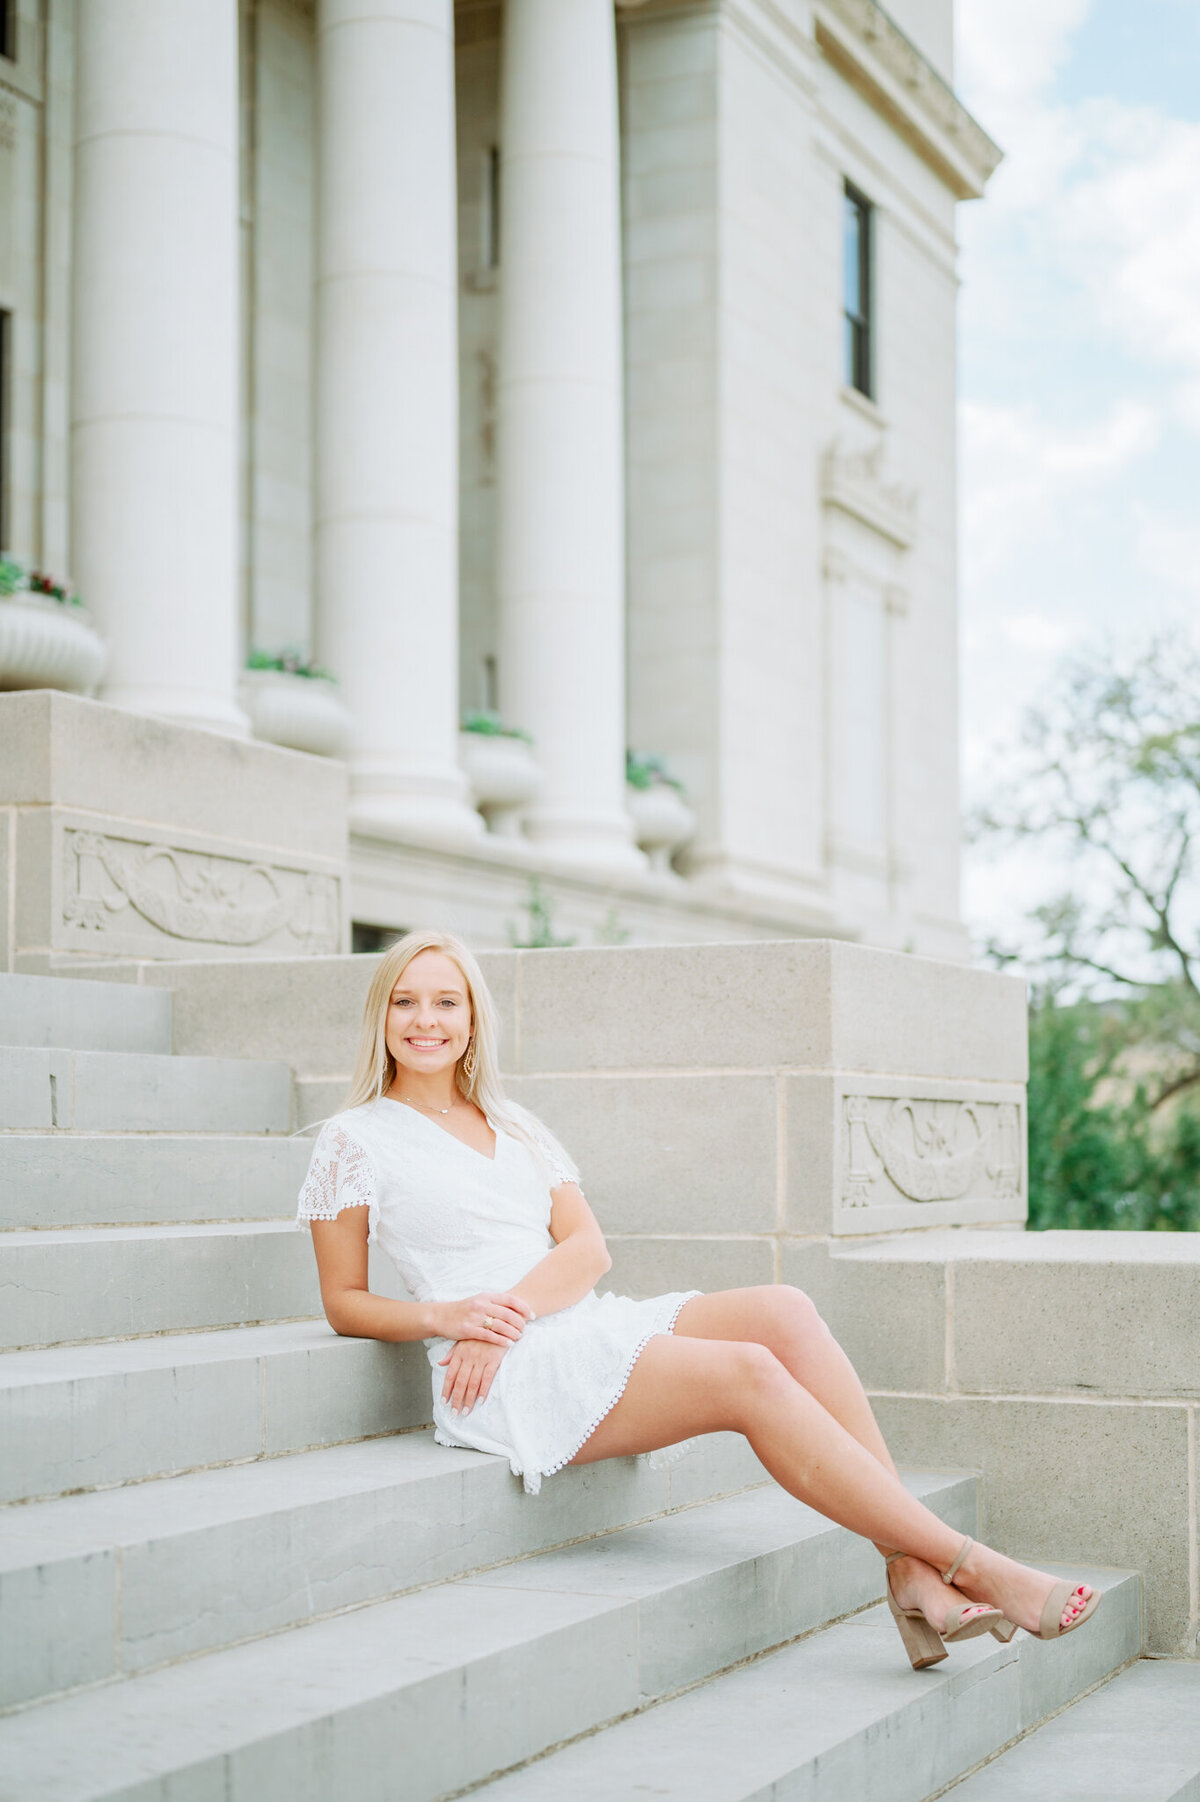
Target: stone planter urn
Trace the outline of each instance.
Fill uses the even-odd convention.
[[[652,870],[668,873],[672,855],[692,838],[695,831],[695,816],[674,787],[664,783],[656,783],[646,788],[627,787],[627,805],[633,824],[636,843],[647,854]]]
[[[0,690],[52,688],[85,693],[94,689],[102,676],[107,659],[106,646],[83,609],[23,591],[0,599]]]
[[[333,682],[321,676],[301,676],[288,671],[265,669],[244,669],[239,680],[239,702],[249,717],[254,736],[267,742],[321,756],[340,757],[348,744],[350,719]]]
[[[522,738],[462,730],[459,734],[460,764],[470,782],[475,804],[493,834],[507,838],[521,838],[521,814],[542,788],[543,776],[529,745]]]

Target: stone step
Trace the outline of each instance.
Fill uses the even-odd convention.
[[[321,1319],[0,1354],[0,1502],[26,1500],[355,1440],[428,1424],[431,1416],[431,1374],[423,1346],[340,1338]]]
[[[0,1709],[90,1682],[131,1673],[509,1560],[765,1482],[765,1473],[740,1435],[708,1435],[682,1463],[654,1469],[642,1458],[562,1471],[536,1500],[526,1497],[503,1459],[437,1446],[429,1432],[417,1432],[144,1483],[0,1511]],[[960,1493],[962,1518],[973,1519],[974,1479],[944,1479],[936,1489],[944,1507]]]
[[[57,1047],[110,1052],[170,1053],[172,1048],[172,1006],[170,990],[137,987],[130,984],[0,973],[0,1044],[8,1046]]]
[[[287,1133],[291,1128],[291,1069],[284,1062],[112,1052],[0,1047],[0,1128],[143,1132]]]
[[[1084,1630],[1046,1645],[1019,1633],[1007,1648],[985,1636],[950,1649],[950,1659],[919,1673],[910,1671],[893,1624],[882,1605],[606,1729],[472,1791],[484,1802],[613,1802],[614,1797],[653,1796],[657,1802],[877,1802],[925,1802],[965,1772],[1136,1656],[1141,1642],[1138,1575],[1073,1567],[1061,1574],[1102,1584],[1107,1592],[1101,1609]],[[1067,1793],[1053,1786],[1038,1793],[1041,1802]]]
[[[863,1603],[880,1590],[878,1555],[771,1485],[515,1563],[23,1710],[0,1721],[0,1766],[6,1773],[5,1802],[86,1802],[94,1798],[253,1797],[255,1802],[315,1802],[350,1795],[358,1802],[426,1802],[469,1785]],[[888,1660],[921,1693],[892,1634]],[[951,1484],[952,1506],[961,1508],[963,1484]],[[605,1798],[636,1792],[614,1783]]]
[[[1136,1663],[1097,1691],[1078,1702],[948,1792],[955,1802],[1112,1802],[1200,1802],[1200,1663],[1155,1660]]]
[[[315,1317],[322,1309],[310,1236],[286,1220],[214,1224],[17,1230],[0,1234],[0,1290],[6,1298],[0,1317],[0,1348],[36,1347]]]
[[[205,1135],[133,1135],[88,1133],[0,1132],[0,1229],[153,1224],[292,1217],[311,1153],[312,1138]]]

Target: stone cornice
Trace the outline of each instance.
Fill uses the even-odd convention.
[[[979,197],[1004,154],[957,98],[954,92],[875,0],[817,0],[814,15],[817,43],[833,63],[878,106],[888,114],[922,156],[936,169],[959,199]]]

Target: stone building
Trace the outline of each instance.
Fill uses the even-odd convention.
[[[651,941],[826,934],[959,957],[955,615],[955,205],[980,195],[999,153],[952,93],[952,0],[616,0],[296,0],[8,0],[0,45],[0,350],[3,356],[3,546],[13,557],[78,588],[91,620],[52,600],[23,606],[56,642],[15,653],[0,634],[0,685],[89,687],[105,659],[99,698],[184,724],[344,753],[349,769],[350,907],[360,938],[437,916],[485,943],[505,943],[537,879],[560,933]],[[247,653],[290,648],[334,672],[340,687],[286,672],[246,676]],[[684,787],[627,788],[626,748],[659,758]],[[523,731],[530,740],[459,729],[471,714]]]

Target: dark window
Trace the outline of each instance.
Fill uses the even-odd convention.
[[[869,397],[874,394],[872,326],[872,205],[847,181],[844,191],[843,212],[844,262],[844,332],[843,375],[845,383]]]
[[[0,0],[0,56],[15,61],[16,57],[16,0]]]
[[[352,924],[352,952],[356,954],[376,953],[387,949],[405,935],[409,929],[404,927],[386,927],[354,920]]]
[[[12,314],[0,309],[0,551],[9,548],[11,471],[10,460],[10,406],[12,359]]]

